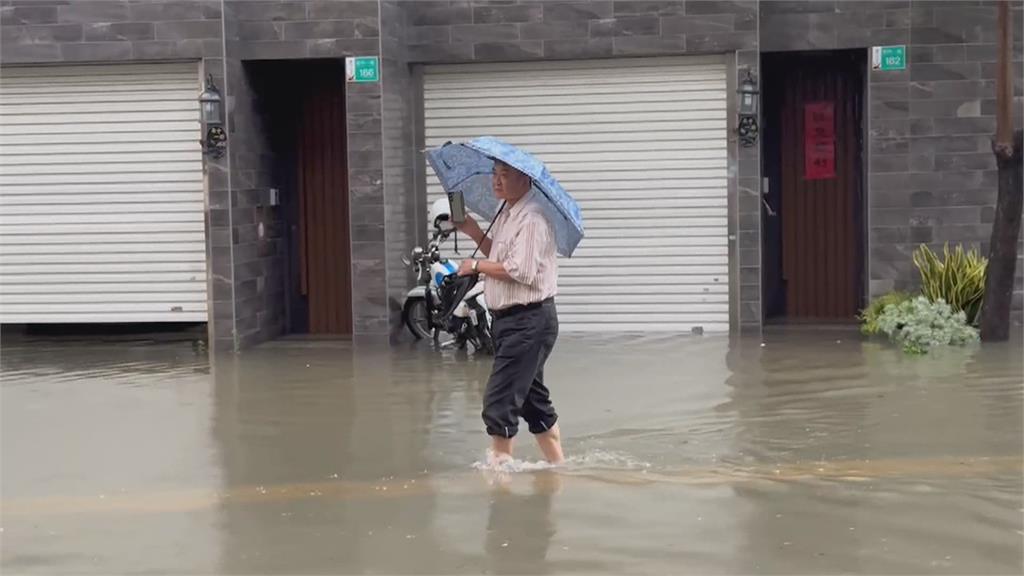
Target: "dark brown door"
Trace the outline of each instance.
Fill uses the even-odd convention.
[[[861,160],[863,81],[862,59],[846,53],[790,54],[790,61],[774,68],[772,81],[780,87],[779,158],[780,195],[777,210],[781,223],[781,267],[786,318],[805,321],[830,321],[853,320],[862,303],[862,164]]]
[[[336,74],[309,79],[312,83],[302,103],[297,141],[297,178],[299,202],[299,277],[300,293],[307,299],[309,332],[313,334],[352,334],[350,229],[347,169],[345,103],[344,85],[340,80],[343,76]]]

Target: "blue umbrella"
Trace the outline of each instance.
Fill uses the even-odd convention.
[[[461,192],[468,209],[490,220],[494,218],[500,208],[501,202],[493,192],[492,172],[495,160],[499,160],[532,178],[534,191],[555,233],[557,252],[564,256],[570,257],[585,234],[580,210],[576,202],[549,172],[542,162],[523,150],[492,137],[481,137],[466,143],[449,143],[426,152],[427,159],[447,193]]]

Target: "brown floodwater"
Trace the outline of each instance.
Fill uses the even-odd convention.
[[[560,415],[568,463],[560,469],[545,470],[530,439],[523,436],[513,470],[480,470],[486,443],[478,413],[489,361],[420,346],[283,340],[231,357],[211,359],[188,344],[76,340],[7,342],[2,353],[2,572],[10,573],[319,573],[499,573],[709,573],[1020,574],[1024,552],[1024,483],[1022,479],[1022,357],[1020,343],[946,350],[918,358],[841,331],[788,331],[752,341],[703,336],[562,336],[546,371]]]

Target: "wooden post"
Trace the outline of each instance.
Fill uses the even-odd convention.
[[[1006,154],[1012,145],[1013,117],[1012,105],[1013,101],[1012,55],[1012,19],[1009,13],[1009,0],[999,0],[997,24],[998,28],[997,79],[996,85],[997,97],[997,113],[996,146],[1003,150],[997,150],[997,154]]]
[[[984,341],[1003,341],[1009,338],[1010,319],[1018,243],[1024,199],[1022,170],[1022,133],[1013,134],[1012,21],[1007,0],[999,0],[998,5],[998,24],[997,127],[993,147],[998,169],[998,191],[995,214],[990,242],[984,301],[981,317],[981,336]]]

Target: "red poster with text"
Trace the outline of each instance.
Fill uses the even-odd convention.
[[[830,179],[835,177],[835,141],[834,118],[834,102],[810,102],[805,105],[805,180],[812,180]]]

